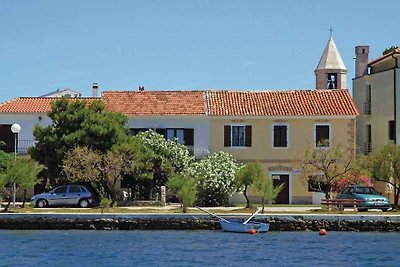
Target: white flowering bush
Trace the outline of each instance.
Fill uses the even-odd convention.
[[[206,206],[223,206],[228,204],[228,199],[237,189],[235,181],[235,175],[240,166],[229,153],[223,152],[215,153],[199,161],[192,164],[191,171],[192,175],[198,179],[198,197],[199,205]]]
[[[151,130],[139,133],[136,137],[143,144],[154,152],[156,157],[160,157],[164,168],[173,167],[174,171],[179,173],[185,171],[193,161],[195,159],[190,154],[187,147],[172,140],[167,140],[161,135]]]

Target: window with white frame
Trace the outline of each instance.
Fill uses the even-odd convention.
[[[277,124],[273,125],[273,147],[276,148],[287,148],[288,146],[288,125],[284,124]]]
[[[225,125],[224,128],[224,146],[227,147],[251,147],[251,143],[252,127],[251,125]]]
[[[232,141],[231,145],[234,146],[245,146],[245,126],[231,126],[231,132],[232,130],[231,137]]]
[[[318,147],[329,147],[331,142],[331,133],[330,124],[316,124],[315,127],[315,146]]]

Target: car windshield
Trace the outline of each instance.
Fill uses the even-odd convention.
[[[358,187],[354,189],[357,194],[379,194],[378,192],[373,189],[375,188],[369,187]]]

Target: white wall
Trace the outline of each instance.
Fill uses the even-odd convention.
[[[43,113],[17,114],[4,113],[0,113],[0,124],[11,124],[18,123],[21,127],[19,135],[19,140],[34,140],[33,133],[33,129],[35,124],[40,124],[41,126],[45,126],[51,124],[51,120],[47,116],[47,115]],[[10,130],[11,132],[11,127]]]

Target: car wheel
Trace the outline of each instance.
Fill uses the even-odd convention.
[[[381,212],[387,212],[389,210],[386,208],[381,210],[383,211]]]
[[[47,205],[47,201],[43,199],[39,199],[36,203],[36,207],[41,208],[45,208]]]
[[[86,199],[81,199],[78,204],[81,208],[85,208],[89,207],[89,203],[90,204],[88,200]]]

